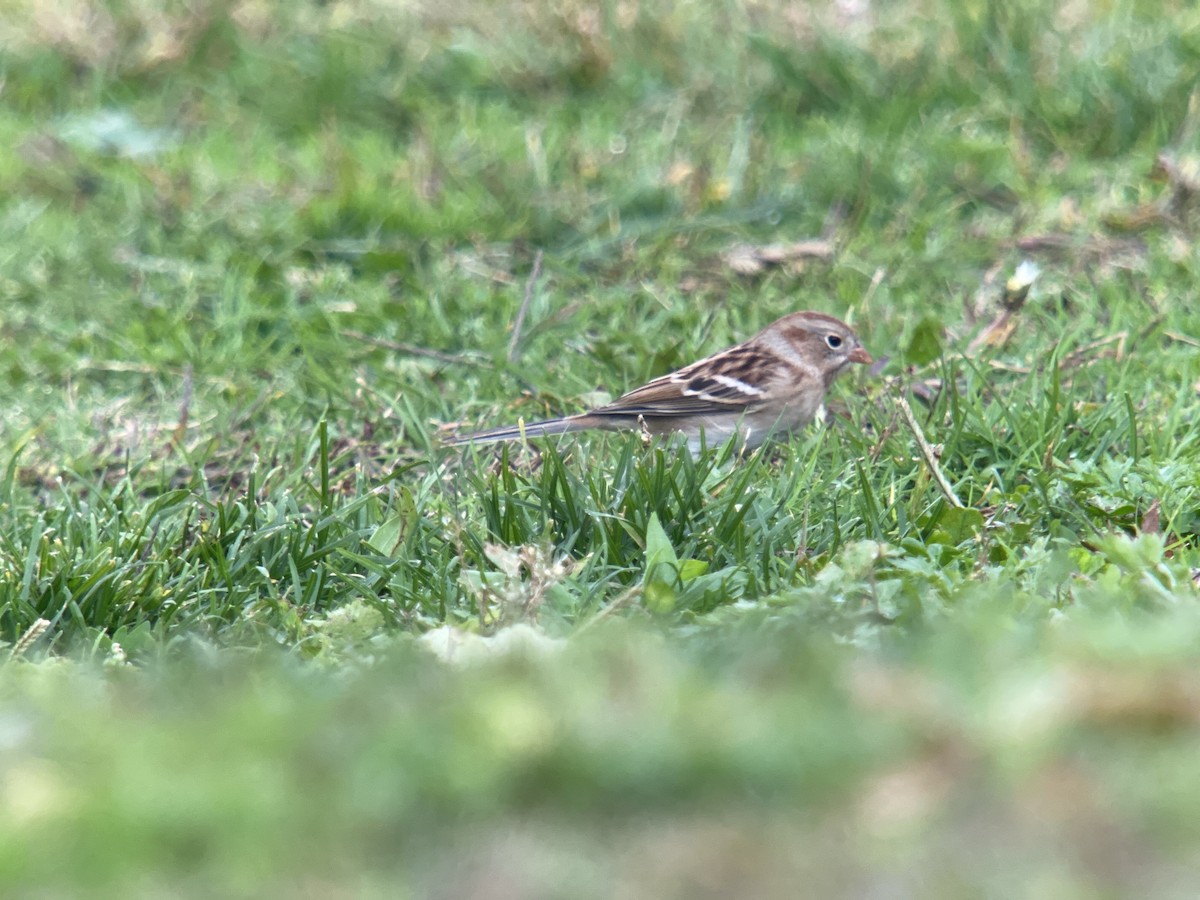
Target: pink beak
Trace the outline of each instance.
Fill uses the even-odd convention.
[[[870,365],[873,361],[869,353],[863,347],[859,346],[854,349],[848,356],[849,360],[854,363],[865,364]]]

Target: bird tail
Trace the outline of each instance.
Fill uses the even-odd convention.
[[[581,417],[572,416],[527,423],[522,422],[514,425],[454,436],[449,439],[449,443],[455,446],[476,443],[493,443],[565,434],[585,429],[590,426],[580,421]]]

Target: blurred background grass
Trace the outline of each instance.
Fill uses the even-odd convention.
[[[1196,602],[1200,308],[1196,300],[1200,15],[1190,3],[896,2],[323,3],[9,1],[0,17],[0,368],[5,476],[0,489],[0,629],[13,646],[0,680],[0,879],[6,896],[780,896],[802,883],[831,896],[1194,896]],[[766,458],[692,461],[614,437],[582,438],[534,462],[438,451],[436,427],[573,411],[736,340],[798,307],[848,317],[882,365],[835,390],[833,423]],[[531,620],[543,635],[578,635],[549,654],[449,669],[414,637],[447,624],[483,634]],[[908,396],[964,510],[941,495],[893,403]],[[1024,307],[1003,321],[1003,284],[1025,257],[1043,269]],[[654,582],[646,559],[664,552],[693,574]]]

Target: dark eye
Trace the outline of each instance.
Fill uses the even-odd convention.
[[[825,339],[827,344],[830,348],[835,350],[841,347],[843,343],[843,339],[839,336],[835,334],[828,334]]]

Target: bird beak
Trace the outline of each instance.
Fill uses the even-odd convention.
[[[874,361],[869,353],[863,347],[859,346],[854,349],[848,356],[850,362],[869,365]]]

